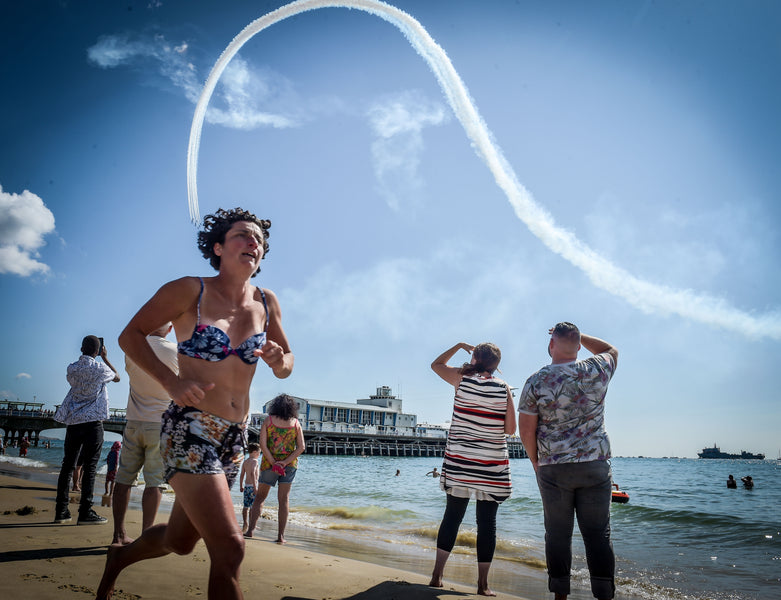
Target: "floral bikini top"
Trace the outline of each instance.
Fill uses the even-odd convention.
[[[231,348],[229,336],[216,326],[200,324],[200,306],[204,288],[204,281],[199,277],[201,288],[197,308],[197,322],[193,333],[190,339],[178,343],[178,353],[187,356],[214,362],[223,360],[231,355],[236,355],[244,362],[251,365],[258,362],[259,357],[254,355],[254,350],[262,348],[266,341],[266,330],[250,337],[235,348]],[[266,312],[266,320],[265,329],[268,330],[269,318],[269,313],[265,295],[262,289],[258,288],[261,294]]]

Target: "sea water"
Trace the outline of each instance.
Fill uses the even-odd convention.
[[[612,537],[617,559],[617,597],[656,600],[767,600],[781,598],[781,463],[769,461],[631,458],[612,459],[613,480],[631,496],[628,504],[612,504]],[[291,493],[291,513],[286,536],[292,545],[429,574],[433,563],[436,535],[446,500],[437,480],[424,474],[441,465],[441,458],[346,457],[302,455]],[[499,507],[497,522],[498,543],[490,581],[495,590],[531,598],[549,598],[545,574],[542,506],[529,460],[511,459],[513,496]],[[448,579],[471,585],[476,582],[474,509],[470,506],[445,574]],[[62,441],[54,440],[50,449],[30,447],[27,458],[19,458],[17,449],[9,448],[0,463],[25,467],[31,476],[53,481],[62,457]],[[575,527],[572,599],[591,599],[582,542]],[[276,539],[276,490],[271,491],[253,543],[267,544]],[[726,489],[727,475],[754,477],[754,489]],[[238,520],[241,520],[242,496],[236,483],[232,492]],[[160,513],[170,510],[174,494],[165,493]],[[105,473],[105,460],[111,441],[105,442],[98,473]],[[135,508],[140,508],[140,490],[130,498]],[[96,500],[104,490],[101,477],[96,482]]]

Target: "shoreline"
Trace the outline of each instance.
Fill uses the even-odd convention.
[[[110,520],[106,525],[78,526],[74,523],[53,524],[55,485],[43,480],[51,478],[15,465],[4,464],[0,474],[0,573],[10,597],[27,597],[45,600],[93,595],[101,576],[112,531],[111,509],[95,503],[94,510]],[[354,557],[349,558],[328,552],[335,542],[322,539],[299,541],[299,535],[292,535],[289,543],[283,546],[275,544],[270,534],[276,527],[275,522],[263,519],[257,531],[260,537],[247,541],[241,576],[241,587],[246,597],[280,600],[382,600],[393,598],[416,600],[440,600],[460,598],[478,598],[475,588],[446,580],[444,589],[428,587],[429,577],[418,572],[376,564],[365,554],[353,550]],[[170,555],[131,566],[118,578],[114,599],[206,597],[208,556],[202,540],[191,554],[184,556]],[[139,535],[142,513],[131,504],[126,519],[129,535]],[[497,592],[499,600],[520,600],[520,596]],[[26,506],[35,508],[32,514],[18,514],[14,512]],[[469,568],[476,582],[474,558],[470,557]],[[445,572],[460,570],[456,560]],[[166,515],[161,511],[158,522]]]

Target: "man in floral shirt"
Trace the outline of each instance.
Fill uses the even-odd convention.
[[[570,592],[571,544],[575,514],[584,543],[593,595],[600,600],[611,600],[615,593],[614,575],[615,560],[610,537],[610,508],[611,498],[610,443],[604,427],[604,402],[608,385],[616,368],[618,352],[613,346],[597,338],[580,333],[575,325],[563,321],[552,328],[548,350],[552,363],[540,369],[527,380],[519,401],[519,431],[523,444],[535,470],[543,504],[546,535],[546,559],[549,578],[549,590],[555,594],[555,600],[564,600]],[[594,355],[584,360],[576,360],[581,344]]]
[[[108,418],[108,396],[105,384],[111,381],[118,382],[120,378],[116,370],[107,359],[107,351],[98,337],[90,335],[83,339],[81,348],[82,356],[67,367],[67,379],[71,387],[63,402],[54,415],[54,419],[67,425],[64,446],[64,456],[58,481],[54,523],[64,523],[72,520],[68,506],[68,491],[70,477],[79,456],[79,450],[84,457],[82,489],[78,520],[77,525],[107,523],[106,519],[97,514],[92,508],[92,498],[96,471],[103,442],[103,420]],[[103,362],[96,360],[99,353]]]

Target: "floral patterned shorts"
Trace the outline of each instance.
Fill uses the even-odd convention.
[[[243,508],[249,508],[253,505],[256,495],[256,491],[254,487],[250,486],[245,486],[243,493]]]
[[[233,485],[244,457],[246,423],[236,423],[201,411],[193,407],[180,407],[172,403],[163,415],[160,445],[164,468],[164,475],[166,482],[177,472],[200,474],[225,474],[229,488]]]

